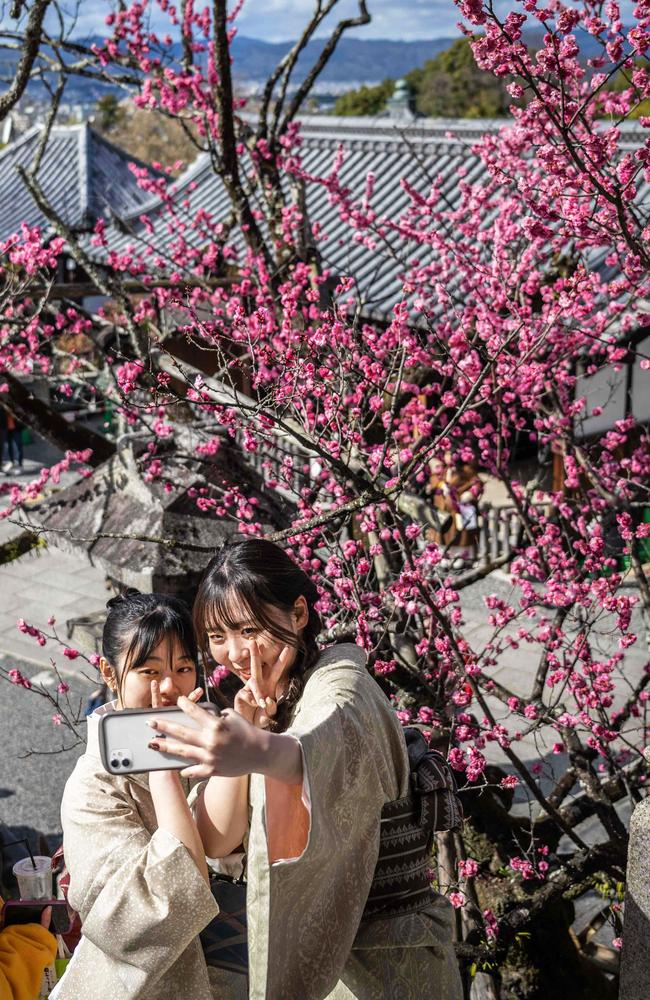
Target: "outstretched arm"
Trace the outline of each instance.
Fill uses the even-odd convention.
[[[208,785],[197,803],[197,822],[208,857],[225,857],[241,842],[248,825],[247,794],[247,775],[257,773],[265,775],[269,858],[270,862],[300,855],[306,846],[309,830],[309,814],[302,801],[303,762],[300,742],[290,735],[272,733],[255,727],[233,710],[225,710],[218,719],[185,699],[179,699],[179,707],[199,722],[199,729],[191,729],[156,719],[156,728],[172,736],[156,745],[161,751],[188,757],[193,763],[181,772],[188,777],[209,777]]]
[[[180,697],[177,706],[198,723],[198,729],[192,729],[170,722],[164,718],[150,720],[148,725],[170,737],[160,741],[152,741],[149,745],[162,752],[188,758],[188,765],[181,773],[188,778],[225,777],[237,777],[258,773],[287,784],[302,784],[302,757],[299,743],[291,735],[271,733],[255,727],[232,709],[226,709],[217,718],[186,698]]]

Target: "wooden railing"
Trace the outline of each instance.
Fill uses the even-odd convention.
[[[319,466],[318,456],[297,443],[288,435],[274,434],[272,438],[265,441],[263,449],[245,453],[247,461],[266,481],[270,478],[278,483],[277,489],[281,494],[294,499],[301,489],[314,485],[314,477]],[[520,517],[515,507],[494,507],[487,503],[479,505],[477,557],[468,568],[472,572],[480,571],[480,576],[508,562],[521,539],[522,530]],[[417,520],[422,520],[428,527],[437,528],[439,515],[427,499],[409,495],[410,502],[400,505]],[[243,447],[243,434],[237,434],[238,443]],[[291,459],[291,465],[287,465],[286,459]]]
[[[501,565],[509,560],[514,550],[520,542],[522,529],[520,515],[514,507],[494,507],[484,502],[479,508],[478,530],[479,534],[477,563],[479,567],[484,567]]]

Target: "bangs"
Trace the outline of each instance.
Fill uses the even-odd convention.
[[[124,662],[124,672],[135,669],[143,665],[149,658],[157,646],[165,639],[177,638],[184,652],[192,661],[196,668],[198,657],[194,637],[183,621],[174,615],[170,616],[167,609],[159,608],[144,616],[129,644]]]
[[[230,584],[213,581],[208,593],[200,593],[194,610],[194,621],[198,639],[200,644],[207,644],[207,632],[225,629],[235,630],[243,626],[252,626],[268,634],[282,643],[295,647],[300,645],[296,635],[289,629],[285,628],[272,617],[272,602],[262,602],[253,586],[243,582],[236,587]],[[275,602],[275,606],[288,612],[292,611],[292,605],[286,608]]]
[[[230,587],[216,590],[211,594],[209,604],[207,602],[204,611],[204,623],[203,627],[205,631],[217,631],[223,628],[234,629],[243,624],[263,627],[263,623],[259,619],[259,613],[254,611],[250,601],[247,596],[236,592]]]

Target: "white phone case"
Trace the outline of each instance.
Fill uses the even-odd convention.
[[[159,770],[179,769],[192,765],[192,760],[162,753],[149,747],[149,742],[155,739],[159,741],[167,737],[146,725],[149,719],[165,717],[166,721],[173,722],[188,728],[198,728],[197,723],[175,705],[153,709],[127,709],[106,713],[99,718],[99,748],[104,769],[111,774],[124,775]],[[209,702],[201,702],[199,707],[214,714],[220,714],[217,706]]]

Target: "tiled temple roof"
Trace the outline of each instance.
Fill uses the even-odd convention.
[[[76,232],[90,230],[99,216],[131,214],[150,199],[150,195],[139,188],[135,176],[129,168],[129,163],[143,164],[99,135],[89,124],[53,127],[40,167],[38,180],[51,204],[67,225]],[[49,226],[15,168],[20,165],[28,169],[35,155],[42,132],[41,126],[36,126],[0,152],[0,242],[18,230],[22,222],[48,230]]]
[[[321,177],[329,174],[340,146],[345,154],[339,177],[341,185],[350,189],[354,201],[362,199],[369,171],[375,175],[372,207],[378,216],[398,217],[411,203],[399,180],[405,177],[418,192],[428,194],[433,176],[444,176],[440,194],[452,202],[458,197],[460,177],[469,183],[478,179],[485,168],[471,149],[473,143],[488,132],[494,132],[505,123],[493,121],[427,120],[404,121],[381,117],[348,118],[315,116],[302,118],[301,166],[309,174]],[[404,265],[392,251],[376,252],[362,243],[352,242],[350,225],[342,221],[337,207],[331,203],[328,192],[320,185],[308,183],[306,192],[307,212],[310,223],[319,225],[318,251],[323,264],[337,274],[353,275],[364,302],[364,315],[382,318],[388,314],[401,293]],[[190,244],[202,242],[193,238],[192,220],[200,208],[218,222],[231,216],[231,201],[207,154],[203,154],[174,182],[173,201],[179,207],[177,217],[172,224],[167,209],[159,198],[153,198],[129,217],[122,217],[127,226],[112,229],[108,234],[109,250],[126,253],[141,237],[163,255],[181,233]],[[139,216],[146,213],[154,228],[148,233]],[[87,250],[100,260],[104,252],[89,246]],[[242,239],[235,236],[231,241],[235,246]]]
[[[134,159],[98,135],[89,125],[54,128],[40,173],[41,184],[58,212],[72,229],[89,231],[98,215],[118,217],[120,223],[107,227],[108,249],[124,253],[146,242],[152,272],[154,251],[163,259],[180,234],[190,245],[201,246],[207,241],[193,222],[200,208],[215,221],[226,221],[231,214],[230,198],[207,153],[199,156],[169,188],[176,211],[173,221],[162,199],[141,191],[128,165]],[[410,198],[399,182],[403,177],[423,196],[428,195],[433,177],[442,178],[440,195],[452,206],[459,201],[461,180],[470,183],[479,180],[486,167],[471,148],[478,139],[503,127],[507,122],[492,120],[399,119],[381,115],[372,117],[303,116],[301,120],[301,165],[309,175],[328,176],[340,146],[345,154],[338,178],[356,203],[362,200],[369,171],[375,175],[372,207],[376,215],[397,219],[410,204]],[[374,247],[354,240],[350,224],[342,220],[325,187],[308,183],[306,192],[307,212],[310,223],[319,225],[318,251],[323,264],[335,273],[354,276],[365,317],[384,319],[402,296],[402,276],[412,257],[425,264],[434,252],[403,238]],[[12,167],[19,162],[28,165],[38,142],[39,130],[35,129],[0,154],[0,240],[26,220],[30,225],[43,223],[42,215]],[[621,126],[623,148],[641,148],[645,131],[632,121]],[[611,279],[613,270],[606,263],[607,250],[591,251],[589,264]],[[650,211],[650,183],[640,180],[636,203],[642,215]],[[88,237],[84,247],[99,262],[106,259],[106,249],[92,246]],[[231,245],[241,245],[241,233],[231,234]]]
[[[472,183],[480,178],[486,167],[471,148],[478,139],[503,127],[507,122],[494,120],[421,119],[403,120],[389,118],[305,116],[301,120],[301,165],[307,173],[321,178],[329,174],[340,146],[345,154],[339,176],[341,185],[350,189],[353,202],[361,202],[369,171],[375,175],[372,208],[376,215],[397,219],[412,202],[399,182],[404,177],[415,190],[427,197],[433,177],[442,178],[440,194],[452,207],[460,198],[460,182]],[[350,223],[342,221],[338,208],[332,204],[326,189],[316,184],[308,184],[306,192],[307,213],[311,225],[317,223],[322,234],[317,242],[322,264],[337,274],[353,275],[363,304],[364,316],[383,320],[402,295],[402,277],[411,255],[424,263],[432,252],[400,238],[399,247],[386,244],[375,248],[351,239]],[[193,232],[193,219],[200,208],[216,221],[226,220],[231,214],[231,202],[221,179],[215,173],[208,154],[203,154],[174,182],[172,199],[178,210],[173,224],[160,198],[155,197],[123,219],[127,227],[113,228],[109,234],[109,249],[120,252],[137,246],[140,235],[164,256],[181,232],[187,243],[201,245],[201,238]],[[622,125],[622,146],[632,149],[641,147],[646,135],[636,123]],[[637,202],[647,213],[650,200],[650,184],[641,182]],[[605,251],[594,253],[591,265],[605,270]],[[145,213],[153,225],[153,232],[147,232],[139,216]],[[236,246],[242,240],[236,234],[230,241]],[[101,258],[103,252],[89,247],[90,252]]]

